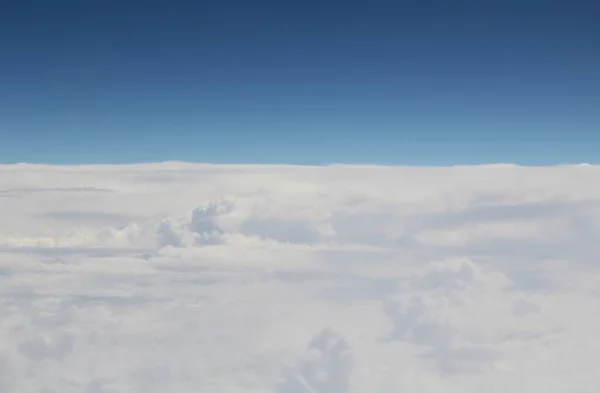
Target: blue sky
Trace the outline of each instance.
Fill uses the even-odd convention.
[[[430,165],[512,162],[528,165],[587,162],[598,162],[600,141],[600,3],[589,1],[325,1],[131,1],[127,0],[51,1],[35,0],[3,3],[0,12],[0,162],[98,163],[178,160],[208,162],[322,164],[331,162]]]

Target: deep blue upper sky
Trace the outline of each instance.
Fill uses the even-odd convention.
[[[98,0],[8,0],[0,3],[0,162],[96,163],[177,160],[212,162],[247,162],[316,164],[334,162],[438,165],[504,162],[535,164],[599,162],[600,152],[600,2],[571,0],[383,1],[278,0],[160,1]]]

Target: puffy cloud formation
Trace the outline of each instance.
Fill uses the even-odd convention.
[[[293,371],[287,374],[283,383],[278,386],[277,392],[284,393],[327,392],[348,392],[350,388],[349,374],[351,373],[353,364],[352,355],[349,345],[334,331],[330,329],[325,329],[310,341],[306,355]]]
[[[520,167],[514,165],[432,168],[349,166],[308,167],[203,165],[174,163],[115,166],[62,166],[16,165],[0,167],[0,393],[104,392],[268,392],[273,393],[452,392],[595,392],[600,383],[596,365],[600,358],[600,281],[598,243],[600,239],[600,168],[594,166]]]

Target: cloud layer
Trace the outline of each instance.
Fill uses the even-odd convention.
[[[438,392],[595,392],[600,383],[596,365],[600,359],[600,277],[598,243],[600,239],[600,168],[594,166],[520,167],[513,165],[434,168],[347,166],[312,167],[204,165],[173,163],[118,166],[0,166],[0,393],[103,392],[268,392],[279,393]]]

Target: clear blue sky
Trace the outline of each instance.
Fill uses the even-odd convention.
[[[600,161],[600,2],[575,0],[377,1],[280,0],[158,1],[100,0],[6,0],[0,6],[0,162],[96,163],[178,160],[208,162],[243,162],[319,164],[332,162],[435,165],[513,162],[525,165]]]

